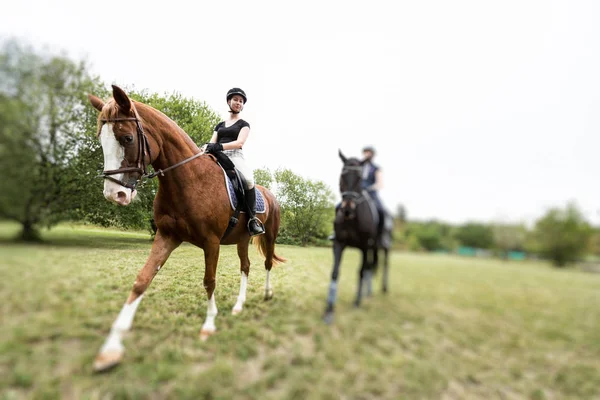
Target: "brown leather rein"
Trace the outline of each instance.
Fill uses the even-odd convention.
[[[203,152],[198,153],[174,165],[164,169],[160,169],[150,174],[147,171],[147,164],[144,162],[147,155],[151,164],[152,156],[150,147],[147,136],[144,132],[138,112],[133,103],[131,103],[132,109],[134,113],[135,117],[127,117],[107,119],[101,119],[102,123],[126,121],[135,121],[136,125],[137,141],[138,145],[137,148],[136,167],[126,167],[102,172],[101,178],[111,181],[129,189],[134,190],[143,179],[151,179],[159,175],[164,176],[164,173],[180,166],[204,154]],[[126,173],[138,173],[139,176],[134,183],[124,182],[111,176],[118,174],[124,174]]]

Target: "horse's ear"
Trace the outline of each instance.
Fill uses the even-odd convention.
[[[101,99],[91,94],[88,94],[88,98],[93,107],[97,109],[98,111],[102,111],[103,108],[105,104]]]
[[[112,85],[113,91],[113,97],[121,110],[122,111],[128,114],[131,110],[131,101],[127,95],[122,89],[115,85]]]
[[[347,161],[347,159],[343,154],[341,150],[342,149],[338,149],[338,152],[339,156],[343,162],[345,165]]]

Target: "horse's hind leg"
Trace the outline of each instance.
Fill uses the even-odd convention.
[[[384,293],[388,293],[388,284],[389,264],[389,250],[388,248],[384,248],[384,267],[382,283],[382,289]]]
[[[355,307],[359,307],[361,303],[362,298],[362,294],[363,284],[365,276],[365,272],[369,269],[369,249],[363,249],[363,258],[361,267],[359,271],[359,276],[357,293],[356,298],[354,305]]]
[[[125,332],[130,329],[135,313],[144,293],[157,273],[164,264],[173,250],[178,247],[181,242],[165,236],[159,230],[155,237],[149,257],[144,266],[139,272],[133,286],[127,301],[113,324],[109,335],[96,358],[94,364],[95,371],[103,371],[117,365],[122,359],[124,352],[124,348],[122,344],[122,337]]]
[[[333,322],[335,305],[337,294],[337,281],[339,276],[339,272],[344,246],[339,242],[335,240],[333,249],[334,253],[334,262],[330,285],[328,295],[327,303],[327,307],[323,318],[325,323],[330,324]]]
[[[232,314],[235,315],[239,314],[242,311],[244,302],[246,301],[246,294],[248,275],[249,275],[250,261],[248,257],[248,251],[249,243],[247,240],[243,240],[237,244],[237,250],[240,261],[241,278],[240,289],[238,297],[235,305],[232,310]]]
[[[372,283],[373,277],[376,272],[378,263],[378,251],[377,247],[370,250],[371,256],[372,256],[368,263],[368,267],[365,272],[365,283],[367,287],[367,297],[372,297]]]
[[[265,255],[265,264],[266,274],[265,289],[264,300],[269,300],[273,298],[273,291],[270,282],[270,272],[272,268],[273,262],[274,253],[275,245],[275,239],[274,235],[267,231],[263,236],[262,240],[266,240]]]

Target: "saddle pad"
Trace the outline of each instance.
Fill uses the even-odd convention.
[[[225,182],[231,206],[235,210],[237,203],[237,197],[232,183],[227,174],[223,171],[225,178]],[[256,213],[261,214],[265,213],[265,201],[261,192],[257,187],[255,191],[256,195]]]

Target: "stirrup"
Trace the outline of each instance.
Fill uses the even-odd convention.
[[[248,231],[250,234],[250,236],[255,236],[260,235],[265,233],[265,229],[263,224],[262,223],[257,217],[252,217],[248,222],[248,226],[247,224]],[[260,231],[256,232],[250,229],[250,224],[254,221],[256,221],[258,228],[259,226]]]

